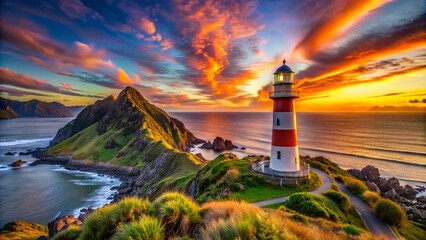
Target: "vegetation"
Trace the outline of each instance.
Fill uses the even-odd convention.
[[[426,239],[426,225],[424,224],[419,223],[411,221],[406,221],[399,227],[392,226],[392,228],[397,235],[401,236],[407,240],[413,240]]]
[[[148,201],[133,197],[131,198],[127,198],[121,201],[117,204],[112,205],[108,205],[90,214],[87,218],[81,234],[82,239],[106,239],[112,236],[117,230],[117,228],[120,224],[127,223],[138,220],[146,214],[150,213],[152,210],[151,205]]]
[[[222,154],[210,162],[198,172],[194,180],[196,184],[198,192],[196,200],[201,203],[213,200],[226,199],[244,200],[250,202],[254,202],[272,198],[287,196],[297,192],[306,191],[310,191],[317,188],[321,184],[321,180],[317,174],[311,172],[311,179],[301,181],[297,184],[285,184],[281,186],[275,183],[268,182],[264,178],[253,173],[251,169],[251,163],[263,157],[251,157],[249,156],[239,159],[233,154]]]
[[[292,213],[260,208],[245,202],[229,201],[209,202],[200,206],[190,198],[179,193],[171,192],[162,195],[152,202],[136,198],[126,198],[117,203],[105,206],[90,213],[82,227],[72,226],[56,235],[53,239],[67,240],[82,239],[98,240],[103,239],[121,240],[128,239],[151,239],[155,240],[170,239],[308,239],[353,239],[355,235],[346,225],[322,219],[311,218],[298,213]],[[20,235],[16,237],[9,235],[3,235],[3,231],[11,226],[4,226],[0,239],[35,239],[43,235],[47,236],[47,227],[41,227],[42,231],[32,235]],[[366,230],[352,227],[360,232],[355,239],[374,239],[373,235]],[[28,227],[21,224],[15,224],[15,228],[21,228]],[[32,229],[37,226],[30,224]]]
[[[26,240],[35,239],[41,236],[48,236],[48,231],[47,227],[39,224],[33,223],[29,223],[21,221],[16,221],[5,224],[3,227],[0,228],[0,240]]]
[[[363,199],[371,208],[375,208],[374,207],[379,200],[383,198],[378,194],[378,193],[370,191],[365,191],[363,194]]]
[[[388,199],[381,199],[374,205],[374,210],[376,214],[380,219],[389,224],[394,226],[398,226],[399,227],[403,225],[407,219],[407,217],[405,211],[396,203]]]
[[[344,226],[343,229],[347,234],[354,235],[360,235],[362,234],[362,230],[361,230],[355,226],[351,225],[352,224],[348,224]]]
[[[284,205],[287,209],[293,210],[292,211],[286,210],[290,212],[294,211],[305,215],[311,217],[328,219],[336,222],[347,223],[354,225],[361,228],[366,228],[366,227],[361,217],[356,210],[350,203],[349,199],[345,194],[331,190],[324,194],[324,196],[307,193],[297,193],[292,195],[289,199]],[[271,207],[277,207],[276,205]]]
[[[52,238],[54,239],[52,240],[77,240],[82,232],[80,227],[79,226],[71,225],[65,230],[60,232]]]
[[[337,203],[342,211],[347,211],[351,208],[351,204],[348,196],[343,193],[332,190],[330,190],[325,192],[324,191],[323,195]]]
[[[153,204],[154,214],[159,218],[169,231],[181,235],[185,233],[192,233],[195,226],[201,219],[199,212],[198,206],[188,197],[179,193],[171,192],[173,193],[166,193],[159,197]]]
[[[140,220],[127,224],[120,228],[120,230],[115,234],[113,240],[117,240],[142,239],[161,240],[165,238],[164,228],[158,219],[148,216],[143,216]]]
[[[368,190],[368,187],[360,180],[353,178],[345,178],[344,181],[345,184],[351,192],[357,195],[362,198],[363,193]]]

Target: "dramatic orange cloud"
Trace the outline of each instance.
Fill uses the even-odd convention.
[[[349,28],[351,26],[363,19],[369,12],[389,2],[389,0],[365,0],[363,1],[340,1],[328,2],[333,6],[324,18],[323,18],[315,25],[310,30],[295,47],[294,54],[299,54],[303,56],[308,60],[320,50],[330,45],[331,41],[345,33]]]
[[[193,77],[193,81],[195,85],[202,88],[205,93],[210,94],[224,94],[234,91],[232,94],[236,94],[235,89],[242,82],[234,81],[230,82],[224,76],[220,77],[227,66],[229,66],[231,60],[229,53],[231,45],[234,41],[252,36],[264,27],[252,18],[255,2],[251,1],[242,2],[236,1],[214,1],[216,0],[186,2],[186,1],[177,0],[175,3],[177,12],[174,19],[177,23],[180,32],[189,38],[187,45],[182,46],[182,50],[189,51],[186,55],[185,64],[198,75]],[[251,79],[245,79],[246,82]]]
[[[149,34],[153,34],[157,31],[156,30],[155,26],[153,22],[146,18],[141,18],[139,24],[140,29],[146,33]]]

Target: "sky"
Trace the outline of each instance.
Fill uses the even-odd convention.
[[[1,3],[0,88],[2,97],[19,100],[39,99],[45,101],[55,101],[68,105],[87,105],[110,95],[117,95],[126,85],[138,89],[147,100],[168,111],[271,111],[272,103],[267,94],[272,90],[273,72],[281,65],[284,58],[295,73],[295,88],[301,92],[296,104],[298,111],[364,111],[374,106],[426,106],[426,58],[426,8],[424,0],[271,0],[267,1],[225,0],[117,1],[49,0],[33,1],[5,0]]]

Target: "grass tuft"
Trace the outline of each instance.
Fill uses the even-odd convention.
[[[121,240],[138,239],[161,240],[165,238],[165,232],[164,228],[158,219],[148,216],[144,216],[139,220],[123,226],[119,229],[117,233],[113,236],[112,240]]]

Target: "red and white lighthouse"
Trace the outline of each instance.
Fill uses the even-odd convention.
[[[294,73],[291,68],[286,65],[286,61],[284,59],[283,65],[276,70],[274,74],[274,91],[270,93],[270,97],[273,101],[273,123],[272,138],[271,155],[269,168],[273,171],[284,172],[298,172],[300,168],[298,147],[297,134],[297,130],[294,99],[299,97],[298,91],[293,91],[294,83]]]

